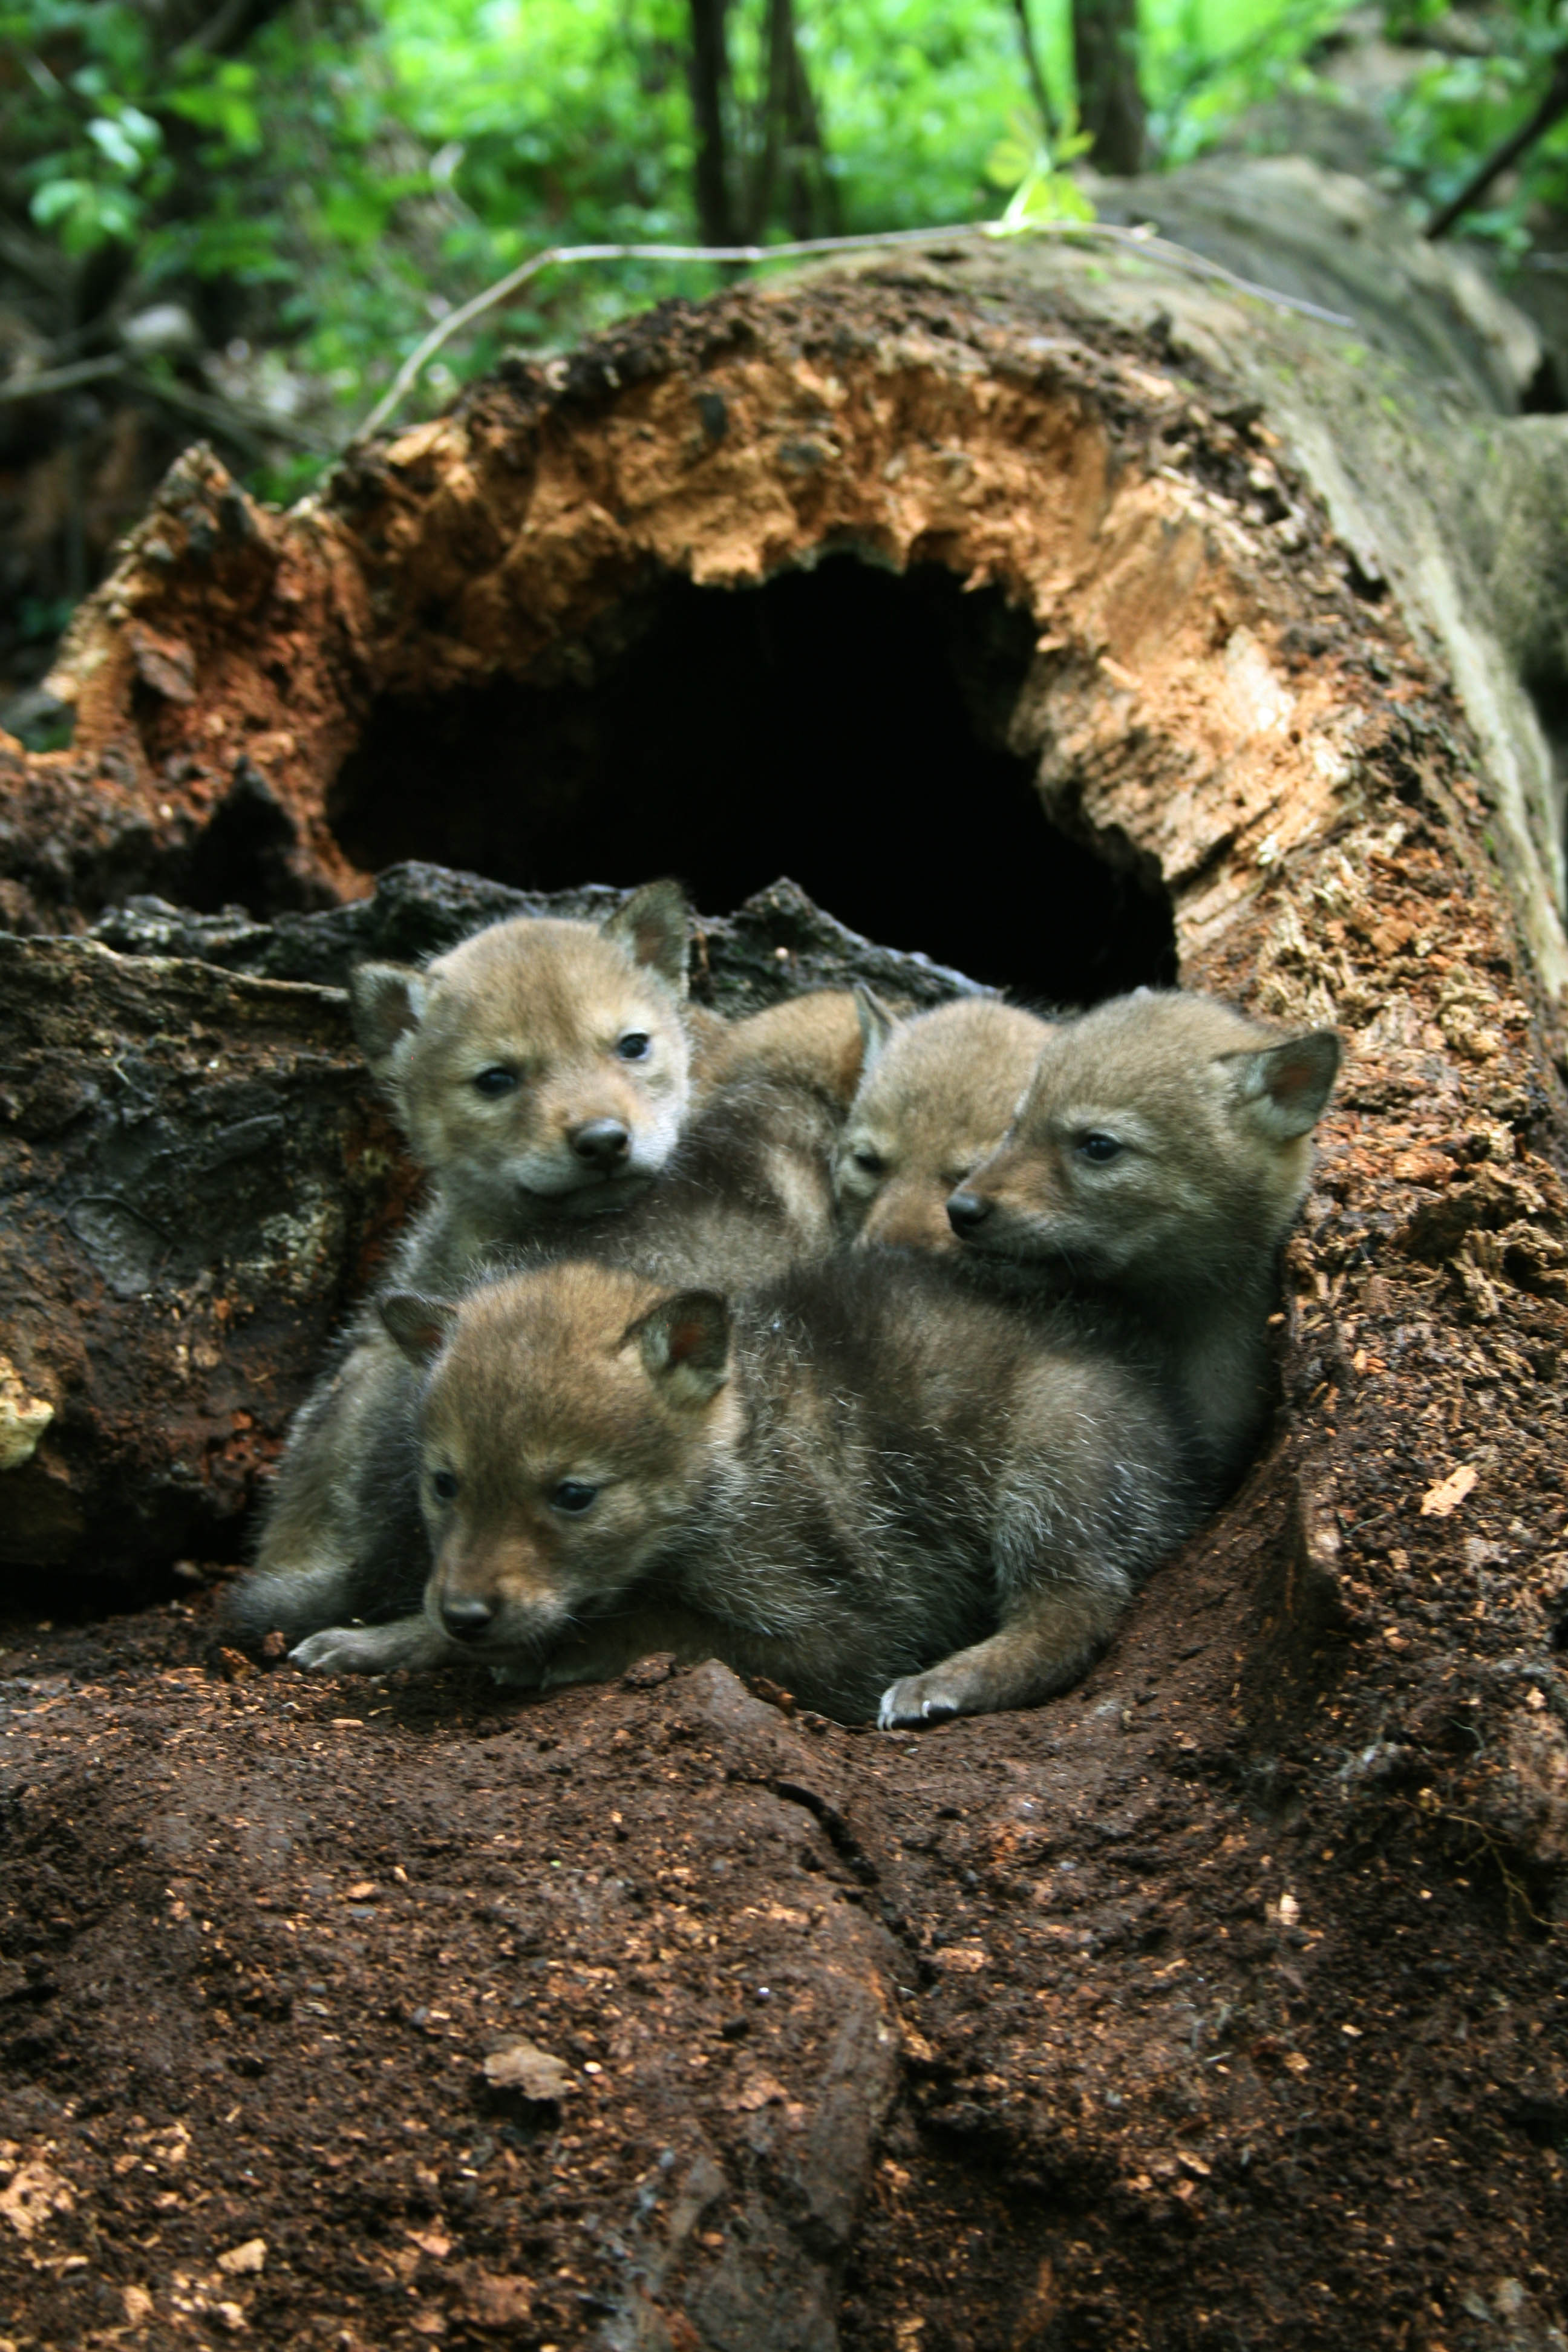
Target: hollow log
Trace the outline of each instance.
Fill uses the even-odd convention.
[[[212,1087],[266,1083],[308,1000],[320,1088],[280,1175],[302,1193],[367,1129],[319,966],[396,859],[437,859],[531,891],[680,871],[720,910],[786,872],[844,922],[990,981],[1069,1003],[1174,976],[1281,1018],[1335,1022],[1350,1049],[1281,1296],[1278,1426],[1240,1493],[1156,1580],[1082,1687],[1045,1709],[890,1739],[813,1723],[710,1666],[538,1703],[487,1703],[458,1684],[326,1694],[290,1673],[204,1678],[200,1613],[23,1640],[6,1767],[17,1821],[18,2000],[8,2137],[31,2171],[0,2262],[48,2340],[87,2340],[107,2246],[133,2326],[229,2305],[262,2341],[579,2340],[662,2347],[1378,2344],[1456,2352],[1559,2343],[1568,2095],[1560,1979],[1568,1817],[1562,847],[1552,746],[1565,638],[1552,469],[1563,452],[1522,320],[1363,190],[1295,166],[1230,167],[1106,194],[1223,264],[1353,320],[1288,315],[1144,253],[1014,247],[812,276],[650,312],[559,362],[510,363],[443,417],[363,449],[287,516],[257,508],[199,451],[184,460],[76,632],[56,686],[78,709],[72,751],[11,762],[6,906],[31,939],[5,950],[13,1003],[60,1005],[68,971],[189,1024],[132,1068],[204,1121],[194,1031],[225,1024]],[[41,1204],[73,1333],[113,1292],[64,1175]],[[570,2094],[500,2114],[479,2063],[512,2015],[569,2070]],[[77,1103],[72,1043],[53,1138],[27,1129],[11,1163],[135,1131],[114,1093]],[[189,1732],[207,1775],[158,1799],[89,1748],[106,1723],[143,1759]],[[180,2121],[184,2206],[152,2243],[161,2128]],[[44,1318],[12,1413],[26,1445],[55,1378]],[[118,1938],[149,2020],[102,1997]],[[370,1209],[342,1210],[331,1296]],[[216,1338],[215,1381],[262,1378]],[[224,2231],[284,2249],[237,2266]],[[345,2175],[324,2117],[354,2116]],[[110,1889],[77,1919],[60,1882]],[[286,2023],[304,1949],[320,1979]]]

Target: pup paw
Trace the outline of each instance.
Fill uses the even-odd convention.
[[[305,1638],[289,1654],[290,1662],[307,1671],[327,1675],[374,1673],[384,1669],[384,1641],[377,1638],[384,1629],[374,1628],[339,1627],[322,1630]]]
[[[962,1711],[961,1699],[956,1690],[939,1669],[921,1675],[902,1678],[885,1690],[879,1706],[878,1724],[882,1729],[925,1727],[951,1719]]]
[[[491,1664],[489,1671],[492,1683],[500,1688],[540,1689],[544,1686],[542,1672],[535,1664]]]

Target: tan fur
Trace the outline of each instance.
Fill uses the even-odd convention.
[[[325,1630],[300,1646],[300,1664],[339,1672],[472,1657],[509,1678],[547,1684],[603,1676],[654,1645],[769,1675],[827,1713],[894,1724],[1032,1703],[1075,1678],[1103,1642],[1137,1580],[1186,1531],[1194,1509],[1159,1389],[1118,1355],[1114,1337],[1057,1307],[1033,1313],[976,1295],[946,1260],[865,1253],[798,1273],[733,1307],[711,1290],[674,1291],[602,1265],[563,1265],[482,1286],[453,1309],[403,1295],[385,1302],[387,1323],[413,1356],[430,1363],[422,1412],[420,1493],[435,1559],[421,1614],[390,1625]]]
[[[695,1058],[696,1088],[703,1098],[743,1077],[778,1078],[788,1084],[814,1087],[848,1108],[860,1076],[863,1047],[862,1028],[852,991],[821,990],[805,992],[731,1024],[719,1024],[715,1016],[706,1015]]]
[[[684,971],[637,960],[637,935],[618,916],[603,927],[568,920],[516,919],[481,931],[416,974],[381,965],[355,972],[353,987],[368,1057],[387,1088],[416,1156],[435,1175],[462,1255],[556,1216],[595,1215],[623,1207],[665,1165],[681,1129],[690,1092],[690,1049],[684,1012]],[[605,1165],[582,1155],[582,1138],[604,1121],[620,1125],[627,1139],[623,1157]],[[376,988],[395,1010],[373,1031],[369,999]],[[510,1091],[487,1095],[482,1082],[497,1071],[516,1078]],[[642,1058],[628,1059],[622,1047],[638,1035],[649,1041]],[[407,1018],[398,1023],[399,983]]]
[[[626,1211],[645,1196],[673,1154],[689,1108],[690,1055],[685,1003],[689,913],[678,885],[660,881],[637,891],[605,923],[521,918],[489,926],[424,968],[367,964],[350,976],[357,1031],[370,1065],[388,1091],[416,1155],[430,1171],[434,1194],[400,1246],[390,1280],[420,1288],[458,1289],[496,1252]],[[271,1489],[254,1574],[233,1593],[230,1618],[242,1637],[331,1617],[350,1580],[367,1573],[367,1552],[408,1514],[366,1507],[364,1465],[409,1410],[409,1371],[371,1308],[351,1328],[345,1348],[299,1414]],[[625,1140],[610,1159],[584,1156],[583,1145],[605,1126]],[[516,1082],[492,1096],[475,1082],[500,1070]],[[647,1050],[628,1060],[624,1047],[646,1036]]]
[[[871,999],[866,1061],[835,1164],[835,1187],[844,1227],[860,1243],[948,1249],[956,1245],[945,1202],[1006,1132],[1039,1055],[1048,1027],[1033,1014],[994,999],[973,997],[899,1023]]]
[[[276,1625],[298,1641],[355,1616],[393,1616],[418,1599],[427,1554],[414,1481],[416,1376],[373,1313],[363,1318],[354,1346],[303,1412],[277,1490],[258,1571],[231,1591],[229,1612],[232,1629],[254,1643]],[[721,1088],[694,1116],[662,1175],[620,1215],[532,1229],[524,1244],[494,1253],[495,1266],[585,1254],[668,1286],[705,1282],[738,1288],[768,1281],[833,1245],[832,1152],[843,1113],[837,1101],[816,1087],[752,1075]],[[464,1287],[478,1269],[432,1245],[441,1235],[426,1228],[401,1255],[406,1278],[451,1291]]]
[[[954,1194],[951,1213],[968,1253],[991,1265],[1107,1295],[1135,1313],[1163,1348],[1221,1473],[1235,1471],[1253,1441],[1266,1401],[1266,1328],[1279,1248],[1304,1199],[1311,1164],[1310,1128],[1325,1104],[1341,1053],[1332,1032],[1292,1033],[1266,1027],[1220,1002],[1190,993],[1138,992],[1051,1029],[1007,1138]]]

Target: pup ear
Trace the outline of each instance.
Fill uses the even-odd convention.
[[[886,1050],[902,1024],[898,1016],[863,982],[856,982],[853,990],[863,1044],[860,1077],[867,1076]]]
[[[397,1291],[386,1295],[377,1301],[379,1315],[388,1333],[410,1361],[420,1367],[429,1364],[444,1347],[456,1319],[457,1308],[446,1302],[434,1300],[414,1292]]]
[[[642,886],[601,927],[602,935],[622,946],[637,962],[658,973],[682,998],[688,992],[691,909],[680,883],[665,877]]]
[[[708,1402],[729,1379],[732,1317],[726,1298],[711,1290],[689,1289],[667,1297],[630,1327],[625,1339],[636,1340],[645,1367],[655,1382],[665,1386],[673,1402],[692,1405]]]
[[[353,968],[348,979],[354,1033],[367,1062],[377,1076],[385,1076],[398,1043],[420,1024],[427,993],[425,977],[413,967],[386,963],[364,963]]]
[[[1235,1066],[1237,1098],[1254,1122],[1270,1137],[1282,1142],[1307,1135],[1323,1111],[1341,1063],[1342,1046],[1337,1034],[1330,1029],[1302,1033],[1263,1051],[1221,1057]]]

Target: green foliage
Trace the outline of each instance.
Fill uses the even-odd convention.
[[[324,428],[341,434],[358,419],[433,322],[540,248],[559,243],[695,241],[688,0],[294,0],[227,57],[175,37],[172,0],[0,0],[0,212],[59,254],[63,285],[116,256],[121,309],[181,289],[221,343],[241,319],[254,398],[266,399],[292,370]],[[1089,209],[1070,168],[1086,142],[1072,133],[1047,148],[1029,98],[1014,0],[795,0],[798,44],[824,131],[824,163],[847,232],[990,218],[1005,189],[1009,230],[1086,216]],[[1311,58],[1348,0],[1143,0],[1142,68],[1158,159],[1173,163],[1203,152],[1239,113],[1279,93],[1318,88]],[[1445,57],[1417,76],[1394,118],[1395,161],[1430,200],[1448,194],[1489,143],[1529,110],[1563,37],[1565,0],[1518,0],[1482,17],[1490,54]],[[426,372],[420,398],[437,402],[510,342],[561,343],[629,307],[668,293],[706,293],[718,272],[648,262],[545,276]],[[738,149],[757,139],[765,87],[764,0],[731,0],[729,123]],[[1568,124],[1542,146],[1515,194],[1470,225],[1517,246],[1532,199],[1568,199]],[[1069,0],[1029,0],[1054,110],[1072,122]],[[1392,32],[1420,40],[1444,0],[1389,0]],[[788,235],[782,205],[764,235]],[[298,487],[303,460],[272,486]]]
[[[1037,227],[1070,221],[1094,219],[1094,205],[1066,167],[1088,151],[1091,142],[1069,119],[1066,131],[1052,143],[1047,141],[1037,120],[1020,113],[1013,118],[1009,135],[994,149],[987,164],[987,177],[994,185],[1012,192],[996,227],[996,234],[1019,235]]]
[[[1353,0],[1283,0],[1283,5],[1259,6],[1255,0],[1145,0],[1144,86],[1150,100],[1149,135],[1163,162],[1171,167],[1193,159],[1222,135],[1237,117],[1284,93],[1323,94],[1324,87],[1309,62],[1311,51],[1346,14]]]
[[[1511,0],[1508,7],[1490,10],[1483,21],[1489,53],[1439,57],[1415,77],[1393,112],[1393,160],[1434,206],[1445,203],[1468,179],[1478,162],[1530,117],[1551,84],[1553,58],[1568,47],[1568,6],[1561,0]],[[1559,212],[1568,206],[1568,120],[1560,121],[1522,160],[1503,191],[1493,192],[1465,217],[1465,235],[1490,238],[1516,255],[1530,244],[1529,216],[1542,205]],[[1431,0],[1409,0],[1412,38],[1438,15]]]

